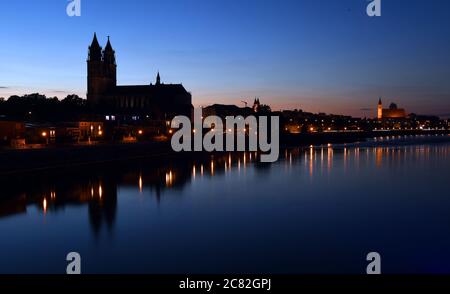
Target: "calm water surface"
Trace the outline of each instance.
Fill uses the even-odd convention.
[[[168,160],[164,163],[140,162],[54,174],[45,174],[21,178],[2,183],[2,196],[0,200],[0,273],[65,273],[67,252],[75,251],[81,253],[83,273],[365,273],[367,252],[376,251],[382,255],[382,270],[386,273],[450,273],[450,136],[426,136],[422,137],[379,138],[370,142],[333,146],[318,146],[286,150],[276,164],[260,164],[254,153],[223,155],[192,160]]]

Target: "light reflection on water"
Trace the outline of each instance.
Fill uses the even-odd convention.
[[[279,161],[272,165],[259,163],[259,155],[253,152],[216,155],[186,160],[174,159],[162,163],[142,162],[105,168],[98,168],[57,175],[51,174],[27,178],[25,186],[23,180],[2,184],[4,197],[0,202],[0,230],[3,234],[0,250],[0,272],[50,272],[63,273],[65,269],[65,253],[78,250],[85,261],[85,272],[186,273],[363,273],[365,269],[365,253],[375,250],[383,254],[385,272],[450,272],[450,236],[441,233],[450,229],[450,201],[447,196],[450,186],[448,168],[450,162],[448,136],[434,138],[385,138],[357,144],[313,146],[283,150]]]

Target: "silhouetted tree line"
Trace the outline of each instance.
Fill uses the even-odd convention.
[[[2,118],[26,121],[63,121],[78,120],[80,116],[90,113],[85,100],[74,94],[68,96],[61,100],[56,97],[47,97],[38,93],[21,96],[14,95],[8,99],[0,98],[0,115]]]
[[[265,104],[261,104],[259,108],[259,112],[262,114],[267,115],[269,115],[272,111],[270,106]]]

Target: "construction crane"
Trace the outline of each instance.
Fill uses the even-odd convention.
[[[248,104],[246,101],[240,101],[245,104],[245,108],[247,108]]]

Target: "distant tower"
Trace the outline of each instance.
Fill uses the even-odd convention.
[[[161,84],[161,80],[159,71],[158,70],[156,81],[156,85],[160,85]]]
[[[104,95],[114,88],[117,84],[116,66],[115,53],[108,38],[107,44],[104,50],[102,52],[102,47],[100,46],[95,33],[91,46],[89,48],[89,53],[87,62],[88,72],[87,80],[88,86],[87,98],[88,102],[93,105],[98,104]]]
[[[259,98],[255,98],[253,106],[253,110],[255,113],[259,112],[260,108],[260,103]]]
[[[377,117],[380,121],[383,117],[383,108],[381,98],[380,98],[378,103],[377,112]]]
[[[117,85],[117,68],[115,56],[115,52],[112,47],[110,42],[110,38],[108,35],[108,39],[107,44],[104,51],[103,50],[103,54],[104,80],[107,91],[113,88]]]
[[[87,90],[87,99],[90,104],[96,104],[99,102],[100,96],[103,90],[101,86],[102,83],[103,73],[102,48],[99,44],[97,38],[96,33],[94,33],[94,37],[89,49],[87,64],[88,73],[87,74],[87,81],[88,85]]]

